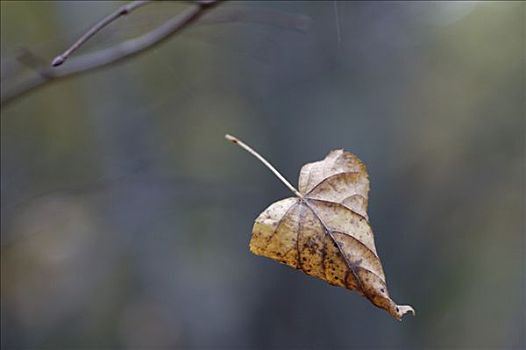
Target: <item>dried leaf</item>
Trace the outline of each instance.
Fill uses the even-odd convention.
[[[319,278],[333,285],[357,291],[378,307],[383,308],[399,321],[406,312],[415,312],[411,306],[397,305],[389,296],[383,269],[375,247],[374,238],[367,214],[369,183],[366,167],[354,154],[343,150],[331,151],[324,160],[304,165],[300,171],[299,184],[299,192],[291,185],[265,160],[249,147],[237,139],[227,135],[227,139],[242,146],[261,160],[295,193],[296,197],[287,198],[274,203],[261,213],[254,223],[250,247],[252,253],[266,257],[300,270],[311,276]]]

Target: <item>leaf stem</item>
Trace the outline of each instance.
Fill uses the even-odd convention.
[[[225,137],[228,141],[238,145],[254,156],[259,160],[277,176],[295,195],[302,199],[304,198],[302,194],[293,186],[264,158],[258,153],[249,146],[242,141],[235,137],[228,134],[226,134]]]

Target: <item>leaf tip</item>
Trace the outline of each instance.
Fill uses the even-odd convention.
[[[396,309],[395,307],[396,313],[396,317],[400,322],[402,319],[403,315],[409,312],[411,312],[414,317],[416,314],[416,313],[413,307],[409,305],[396,305]]]

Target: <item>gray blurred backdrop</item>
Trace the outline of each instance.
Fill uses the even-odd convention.
[[[162,44],[125,63],[45,86],[1,108],[1,349],[331,349],[371,348],[416,349],[501,349],[525,347],[525,2],[253,2],[222,3],[199,22]],[[342,147],[355,153],[367,164],[371,181],[369,214],[392,297],[399,303],[413,304],[418,314],[398,322],[357,294],[327,284],[269,260],[249,254],[248,245],[254,218],[271,203],[291,193],[252,156],[223,140],[226,132],[240,137],[262,153],[294,184],[302,164],[323,158],[329,150]],[[15,58],[21,47],[48,61],[121,2],[45,2],[1,1],[2,89],[8,87],[16,75],[32,73]],[[78,54],[108,47],[153,29],[188,5],[183,2],[153,4],[117,21],[97,35]]]

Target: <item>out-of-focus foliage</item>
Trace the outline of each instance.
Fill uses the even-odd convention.
[[[1,348],[241,348],[525,348],[525,105],[525,4],[521,2],[290,2],[230,2],[217,9],[273,10],[310,18],[308,30],[253,20],[197,24],[158,47],[122,65],[52,84],[4,108],[1,117]],[[268,203],[289,195],[268,172],[223,141],[226,131],[251,141],[288,178],[295,178],[299,166],[336,148],[349,149],[367,164],[372,186],[369,213],[392,294],[412,302],[419,314],[400,323],[381,312],[373,312],[367,300],[251,254],[247,250],[252,220]],[[85,29],[120,4],[113,2],[47,2],[1,1],[2,82],[24,68],[14,60],[18,47],[25,47],[48,60],[66,47]],[[111,25],[78,53],[106,47],[155,27],[181,9],[185,3],[151,5]]]

